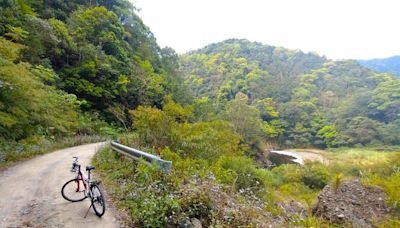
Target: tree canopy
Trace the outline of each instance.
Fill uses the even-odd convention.
[[[245,94],[248,98],[248,104],[256,108],[261,101],[268,101],[267,110],[264,110],[263,119],[268,120],[276,125],[275,131],[269,133],[278,136],[278,143],[290,146],[312,146],[325,147],[348,146],[359,144],[366,145],[373,143],[384,143],[397,144],[393,140],[391,129],[398,128],[399,112],[400,80],[389,74],[380,74],[361,66],[357,62],[349,60],[339,61],[332,61],[312,53],[305,53],[243,40],[230,39],[219,43],[211,44],[201,49],[185,54],[181,57],[181,66],[185,76],[185,82],[198,98],[207,97],[219,104],[220,109],[230,109],[238,94]],[[270,109],[277,107],[273,115],[265,113]],[[242,113],[250,118],[250,113]],[[255,130],[254,125],[251,129]]]

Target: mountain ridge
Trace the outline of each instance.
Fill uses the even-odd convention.
[[[400,77],[400,55],[396,55],[386,58],[377,58],[366,60],[357,60],[360,64],[382,73],[389,73],[394,75],[398,77]]]
[[[312,53],[306,53],[267,45],[242,39],[229,39],[221,42],[210,44],[205,47],[181,56],[181,69],[184,74],[185,82],[193,92],[195,97],[199,99],[206,97],[221,105],[234,99],[238,93],[244,93],[249,99],[249,104],[256,106],[257,102],[271,98],[281,116],[274,121],[285,127],[285,133],[275,139],[279,142],[287,145],[318,146],[351,145],[360,144],[364,145],[382,140],[388,142],[382,135],[386,128],[395,129],[398,124],[396,113],[398,109],[395,104],[400,103],[396,97],[399,80],[387,74],[381,74],[361,65],[356,60],[347,60],[333,61]],[[336,135],[334,140],[330,142],[330,134]],[[272,121],[273,118],[265,117],[265,120]],[[354,128],[347,127],[354,124]]]

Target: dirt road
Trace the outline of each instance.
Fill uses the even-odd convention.
[[[71,203],[62,198],[60,191],[65,182],[73,178],[73,174],[69,171],[71,167],[73,156],[78,156],[80,164],[84,167],[89,164],[91,158],[94,154],[103,144],[101,143],[95,143],[61,150],[34,158],[19,164],[4,171],[0,172],[0,227],[107,227],[120,227],[111,210],[107,209],[105,214],[102,218],[98,218],[91,209],[86,219],[84,216],[90,205],[89,199],[82,202]]]

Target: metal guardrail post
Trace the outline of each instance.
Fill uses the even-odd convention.
[[[118,143],[114,141],[111,141],[111,143],[112,149],[118,152],[128,156],[134,159],[138,160],[139,158],[143,158],[146,162],[151,163],[149,164],[155,163],[162,169],[167,173],[170,173],[172,166],[172,161],[167,161],[162,159],[157,156],[126,146]]]

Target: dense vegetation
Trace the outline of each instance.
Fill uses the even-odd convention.
[[[379,72],[383,72],[390,73],[397,76],[398,77],[400,77],[400,56],[392,56],[392,57],[380,59],[361,60],[357,60],[360,64],[370,68]]]
[[[127,111],[143,104],[160,107],[163,96],[171,92],[176,100],[183,101],[189,97],[182,88],[177,70],[177,56],[173,50],[168,48],[162,49],[158,46],[153,35],[135,13],[135,8],[127,0],[103,1],[46,1],[24,0],[5,0],[0,2],[0,134],[1,160],[9,160],[3,154],[10,149],[5,144],[12,145],[16,142],[21,145],[26,141],[40,143],[41,140],[52,140],[72,135],[103,134],[108,135],[114,132],[113,128],[130,128],[131,122]]]
[[[149,227],[174,227],[189,223],[195,219],[199,220],[203,226],[278,226],[331,227],[337,227],[311,214],[317,199],[317,195],[325,185],[338,186],[345,180],[357,178],[367,185],[378,185],[387,193],[387,204],[394,208],[391,214],[383,221],[375,221],[374,225],[380,227],[397,227],[400,223],[400,196],[398,190],[400,186],[400,152],[376,151],[361,149],[344,149],[326,152],[319,152],[326,158],[326,163],[307,163],[303,166],[290,164],[281,166],[268,170],[256,166],[252,160],[243,155],[225,152],[205,151],[201,157],[194,155],[188,154],[177,147],[173,149],[167,148],[161,151],[162,158],[173,161],[173,168],[172,173],[168,175],[161,171],[155,166],[149,166],[143,162],[136,163],[106,147],[94,157],[94,162],[111,194],[118,206],[123,208],[131,217],[132,226]],[[152,152],[151,148],[145,147],[144,139],[135,134],[121,138],[121,142],[130,146]],[[301,203],[301,210],[294,210],[291,206],[293,201]],[[192,145],[203,145],[200,141],[196,143],[192,141]],[[187,141],[176,140],[184,145]]]
[[[331,61],[312,53],[304,53],[242,40],[229,40],[180,56],[170,48],[160,48],[151,32],[136,14],[136,9],[128,0],[92,1],[73,0],[69,1],[0,0],[0,162],[6,163],[54,149],[53,143],[59,141],[65,146],[101,139],[93,135],[119,137],[122,143],[151,152],[157,147],[162,157],[173,161],[173,173],[167,176],[155,167],[132,162],[111,152],[109,148],[98,153],[94,160],[106,183],[120,187],[112,190],[114,199],[130,213],[134,222],[142,226],[157,227],[180,224],[188,219],[199,219],[205,225],[222,225],[239,226],[264,224],[317,226],[326,223],[311,215],[312,206],[320,189],[343,175],[347,178],[361,178],[365,183],[383,186],[388,195],[388,202],[398,211],[400,202],[397,190],[400,182],[398,153],[356,152],[337,152],[326,156],[330,164],[308,163],[304,166],[287,165],[268,170],[269,165],[267,149],[272,146],[301,147],[309,146],[325,148],[347,146],[400,145],[400,80],[388,74],[379,74],[361,66],[355,61]],[[290,199],[304,204],[309,216],[285,212]]]
[[[186,84],[192,89],[198,99],[212,99],[217,109],[222,109],[239,93],[245,93],[249,98],[248,104],[254,107],[258,107],[260,103],[266,104],[266,108],[276,108],[274,115],[261,113],[263,121],[269,122],[270,131],[266,133],[268,137],[274,139],[277,143],[291,147],[308,146],[329,147],[369,145],[379,144],[394,145],[399,145],[400,114],[400,80],[388,74],[379,74],[361,66],[356,61],[331,61],[312,53],[306,54],[300,51],[296,51],[250,42],[246,40],[236,40],[232,39],[220,43],[212,44],[204,48],[184,55],[181,59]]]

